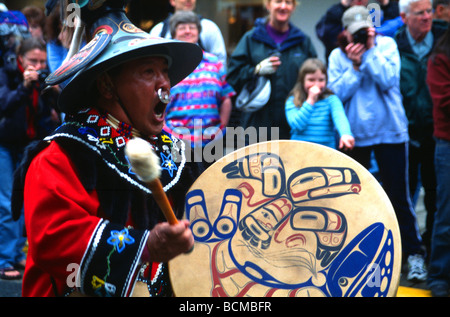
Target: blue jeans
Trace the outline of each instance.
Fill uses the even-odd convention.
[[[365,147],[355,147],[348,154],[367,169],[371,167],[372,154],[374,154],[378,168],[377,177],[390,200],[394,208],[398,221],[401,236],[403,252],[405,256],[416,254],[423,254],[424,252],[415,212],[410,197],[408,175],[408,147],[407,143],[400,143],[398,144],[381,144]]]
[[[450,141],[440,139],[436,139],[435,160],[435,164],[437,183],[437,210],[435,216],[431,248],[431,252],[428,276],[428,283],[430,287],[440,283],[450,286]]]
[[[22,156],[23,148],[18,149],[7,147],[0,145],[0,175],[1,179],[0,184],[0,269],[10,267],[26,258],[23,250],[26,240],[23,236],[24,227],[23,212],[21,218],[17,221],[13,221],[11,210],[11,199],[13,179],[13,173],[18,164],[20,157]]]

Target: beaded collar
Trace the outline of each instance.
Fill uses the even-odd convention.
[[[110,168],[131,184],[148,193],[152,193],[145,185],[132,171],[124,150],[127,141],[133,137],[139,136],[136,130],[130,126],[119,121],[110,115],[100,113],[95,109],[86,109],[75,115],[67,116],[65,122],[50,135],[43,140],[50,141],[59,138],[67,138],[83,144],[89,149],[97,153]],[[154,136],[147,140],[160,158],[161,166],[161,181],[166,192],[172,187],[179,181],[186,162],[185,149],[185,144],[168,133],[164,131],[160,135]]]
[[[129,125],[125,123],[121,122],[110,114],[106,114],[106,119],[105,117],[106,122],[110,125],[115,129],[116,129],[119,134],[122,134],[128,138],[137,137],[141,138],[140,132],[133,128]]]

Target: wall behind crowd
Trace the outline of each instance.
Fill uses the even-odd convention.
[[[317,23],[320,19],[330,7],[339,1],[333,0],[325,0],[317,1],[309,0],[301,1],[300,5],[294,13],[292,20],[294,24],[301,28],[304,32],[310,36],[319,58],[325,63],[325,48],[322,43],[318,38],[316,34],[315,27]]]

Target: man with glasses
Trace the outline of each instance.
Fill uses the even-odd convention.
[[[399,0],[399,6],[400,12],[404,25],[398,32],[395,37],[401,57],[401,71],[400,86],[403,97],[403,102],[409,123],[409,166],[410,188],[411,196],[415,193],[419,183],[419,176],[425,192],[424,202],[427,213],[426,230],[423,234],[423,242],[429,251],[430,240],[433,222],[433,216],[436,209],[436,181],[434,167],[434,150],[435,144],[433,135],[432,101],[426,84],[427,62],[433,47],[446,29],[432,24],[433,12],[431,0]],[[425,281],[427,273],[425,266],[425,252],[418,250],[417,245],[404,257],[407,259],[409,271],[407,276],[409,280]]]

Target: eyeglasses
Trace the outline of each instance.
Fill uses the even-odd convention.
[[[429,16],[430,15],[434,12],[433,11],[432,9],[427,9],[425,10],[418,11],[414,12],[411,12],[412,15],[417,16],[424,16],[426,12]]]

